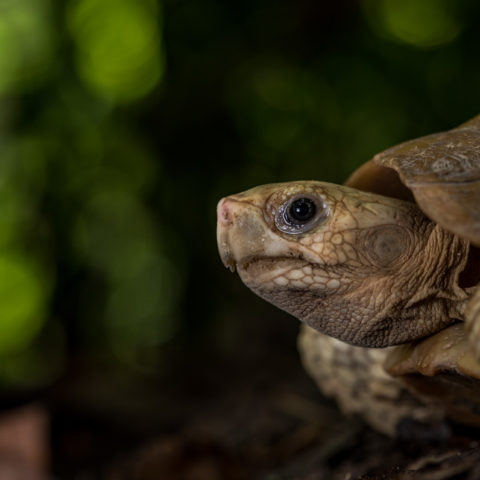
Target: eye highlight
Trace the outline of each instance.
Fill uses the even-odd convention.
[[[282,232],[295,235],[304,233],[309,231],[325,220],[329,214],[328,206],[322,198],[317,196],[302,194],[298,194],[293,196],[286,202],[279,207],[275,216],[275,225]]]

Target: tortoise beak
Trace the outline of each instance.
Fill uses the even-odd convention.
[[[240,194],[241,195],[231,196],[224,198],[218,203],[217,210],[217,239],[220,256],[224,265],[232,271],[237,270],[244,260],[250,258],[257,256],[265,256],[265,242],[268,237],[272,236],[264,222],[261,210],[255,201],[257,199]]]
[[[232,271],[238,270],[240,274],[244,269],[244,264],[253,258],[274,257],[285,255],[290,245],[285,246],[285,240],[275,235],[267,225],[263,216],[262,207],[265,199],[254,190],[223,198],[217,205],[217,236],[218,248],[223,264]]]
[[[233,224],[229,207],[229,198],[222,198],[217,205],[217,241],[219,253],[223,264],[233,272],[235,272],[236,264],[230,245],[229,236],[229,228]]]

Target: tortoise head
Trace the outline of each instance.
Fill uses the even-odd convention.
[[[322,182],[301,181],[261,186],[221,200],[218,205],[218,242],[220,254],[225,265],[236,269],[244,283],[260,296],[322,332],[356,345],[378,347],[401,343],[425,336],[439,330],[456,318],[461,318],[461,305],[467,294],[458,285],[458,276],[466,261],[467,243],[429,221],[414,203]],[[435,313],[435,320],[422,314],[425,309]],[[446,275],[436,275],[440,270]]]

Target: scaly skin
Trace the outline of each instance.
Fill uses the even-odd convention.
[[[458,278],[466,263],[469,247],[468,243],[431,222],[413,203],[359,191],[351,188],[321,182],[307,181],[262,186],[221,200],[218,207],[218,248],[226,266],[236,267],[243,282],[257,294],[321,332],[356,346],[371,347],[384,347],[412,341],[432,334],[455,322],[464,320],[465,306],[473,290],[459,287]],[[301,234],[280,232],[275,223],[277,212],[291,198],[302,194],[322,199],[326,206],[325,219],[313,228]]]
[[[442,420],[446,412],[440,401],[433,401],[411,395],[404,382],[384,371],[385,363],[398,347],[391,347],[380,349],[373,349],[353,346],[320,333],[306,325],[302,325],[298,341],[298,346],[304,368],[314,380],[326,397],[333,397],[345,414],[359,414],[375,429],[393,437],[397,433],[398,427],[403,419],[411,419],[426,424],[435,424]]]

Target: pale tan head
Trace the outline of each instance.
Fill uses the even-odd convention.
[[[237,270],[243,282],[257,294],[317,329],[342,340],[361,346],[384,346],[405,342],[428,335],[461,318],[466,292],[458,286],[458,277],[466,261],[467,243],[442,229],[427,219],[414,203],[363,192],[347,187],[312,180],[262,186],[222,199],[218,205],[218,246],[224,265]],[[443,268],[447,273],[440,281],[434,273]]]

